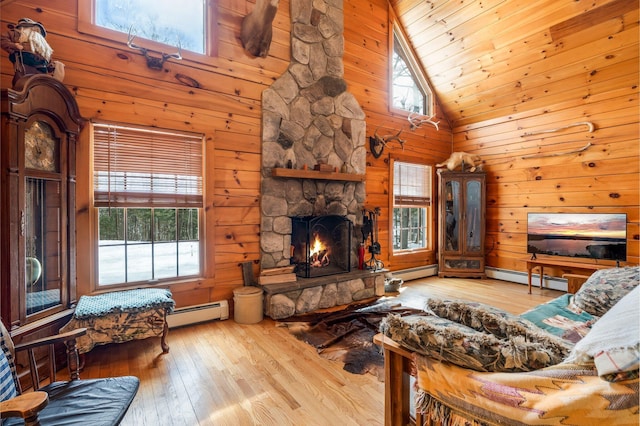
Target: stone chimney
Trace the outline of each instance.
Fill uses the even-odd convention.
[[[348,217],[355,225],[353,248],[357,247],[362,208],[365,200],[365,184],[359,182],[271,177],[271,169],[275,167],[290,167],[294,169],[312,168],[319,163],[328,164],[340,171],[364,175],[366,167],[365,133],[366,129],[365,115],[354,96],[347,92],[343,63],[344,41],[343,0],[291,0],[291,65],[262,95],[262,137],[261,232],[260,244],[262,269],[288,265],[290,261],[291,229],[291,217],[300,216],[335,214]]]

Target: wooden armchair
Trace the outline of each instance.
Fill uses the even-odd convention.
[[[12,341],[4,325],[0,321],[0,413],[4,426],[19,425],[86,425],[90,424],[111,425],[118,425],[126,413],[136,394],[139,386],[139,379],[133,376],[80,380],[79,375],[79,365],[75,339],[86,333],[86,329],[79,329],[14,346]],[[28,357],[33,388],[33,392],[23,393],[16,373],[15,354],[25,350]],[[67,358],[70,381],[56,381],[56,374],[54,348],[55,343],[65,343],[67,350]],[[41,388],[34,350],[44,346],[49,346],[48,365],[50,378],[49,384]]]

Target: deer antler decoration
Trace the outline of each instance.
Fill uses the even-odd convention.
[[[410,124],[410,128],[412,131],[420,127],[424,124],[430,124],[434,125],[437,131],[439,131],[439,121],[437,122],[432,121],[433,116],[427,117],[426,116],[420,117],[417,113],[412,113],[408,116],[408,120]]]
[[[407,141],[400,139],[401,129],[394,135],[388,135],[380,136],[377,132],[378,128],[374,131],[374,135],[369,137],[370,145],[370,149],[372,154],[375,158],[379,158],[381,155],[385,146],[390,142],[397,141],[404,151],[404,143]]]
[[[154,57],[149,54],[149,50],[133,43],[136,36],[131,33],[132,28],[129,29],[128,37],[127,46],[132,49],[140,51],[147,61],[147,66],[152,69],[157,70],[162,70],[164,63],[169,59],[175,59],[180,60],[182,59],[181,52],[181,47],[179,42],[178,45],[178,52],[173,54],[161,53],[161,57]]]

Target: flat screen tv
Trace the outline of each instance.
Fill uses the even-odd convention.
[[[595,214],[587,213],[529,213],[527,225],[527,252],[533,255],[539,254],[591,259],[613,260],[618,262],[626,261],[627,245],[627,238],[626,231],[627,223],[626,214],[614,213],[599,213]]]

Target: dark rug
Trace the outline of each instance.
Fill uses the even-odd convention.
[[[344,362],[344,370],[356,374],[363,374],[368,373],[377,376],[379,381],[384,381],[384,360],[381,348],[373,343],[373,336],[378,333],[380,321],[391,313],[398,314],[403,316],[419,312],[415,309],[403,307],[396,302],[387,300],[383,302],[375,301],[363,304],[350,305],[342,310],[330,312],[319,312],[295,316],[279,322],[282,326],[286,326],[292,334],[301,340],[315,347],[322,358]]]

